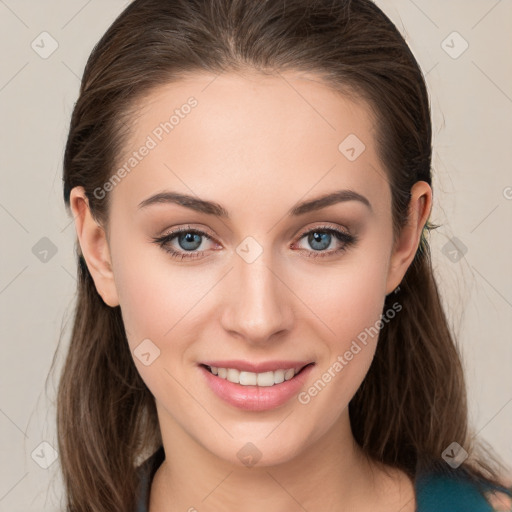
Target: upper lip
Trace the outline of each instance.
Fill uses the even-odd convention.
[[[240,360],[219,360],[217,361],[205,361],[200,364],[212,367],[239,369],[237,370],[256,373],[260,373],[282,369],[284,370],[292,368],[297,372],[312,362],[313,361],[300,361],[284,360],[266,361],[257,363]]]

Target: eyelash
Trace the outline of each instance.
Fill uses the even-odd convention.
[[[328,251],[318,251],[303,249],[300,251],[307,251],[307,257],[315,258],[320,257],[328,257],[343,253],[350,247],[356,244],[359,238],[354,235],[351,235],[343,231],[327,226],[319,226],[303,232],[298,237],[299,242],[305,236],[315,232],[320,233],[328,233],[333,234],[338,241],[343,242],[343,244],[340,248]],[[157,244],[173,258],[179,260],[190,259],[194,259],[201,256],[205,251],[194,252],[190,251],[186,252],[181,252],[171,248],[168,244],[181,233],[193,233],[213,240],[208,234],[202,231],[188,227],[178,229],[160,237],[153,237],[152,241]]]

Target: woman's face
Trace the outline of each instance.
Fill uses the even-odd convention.
[[[125,167],[104,189],[110,194],[108,246],[113,276],[110,281],[106,271],[94,280],[103,297],[112,297],[111,306],[119,303],[136,367],[156,399],[162,432],[180,432],[214,455],[241,465],[249,441],[259,450],[260,465],[288,461],[347,418],[347,405],[363,380],[374,355],[385,296],[397,287],[417,247],[419,232],[411,236],[410,244],[400,253],[393,250],[390,185],[376,153],[374,126],[368,107],[337,94],[309,76],[287,73],[272,77],[226,73],[219,76],[197,74],[151,92],[133,124],[133,133],[115,170]],[[252,372],[242,374],[247,387],[213,375],[203,365],[214,361],[233,368],[226,375],[236,381],[238,370],[278,368],[288,369],[314,363],[296,377],[281,384],[254,386],[252,378],[263,384],[283,379],[282,372],[253,377]],[[398,305],[389,320],[400,314]]]

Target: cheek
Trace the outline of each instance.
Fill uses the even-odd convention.
[[[367,329],[375,325],[378,321],[383,311],[387,271],[387,264],[383,258],[379,259],[357,255],[357,262],[341,265],[337,271],[329,271],[327,275],[322,276],[321,270],[315,275],[309,277],[309,283],[317,283],[318,287],[309,285],[307,296],[305,286],[300,294],[308,298],[306,303],[327,328],[329,339],[334,340],[331,347],[339,351],[345,351],[352,340]]]
[[[168,398],[167,394],[181,393],[179,387],[168,371],[181,383],[187,377],[197,340],[201,338],[212,314],[212,304],[215,304],[215,284],[220,278],[213,270],[200,272],[194,267],[182,268],[166,259],[166,255],[156,257],[154,251],[132,249],[129,258],[117,258],[119,263],[114,270],[122,315],[130,350],[138,372],[156,398],[165,402]],[[138,356],[150,352],[149,364],[144,359]]]
[[[128,262],[122,262],[120,267],[115,269],[116,282],[123,319],[128,338],[132,347],[142,339],[147,338],[156,340],[162,337],[165,332],[171,328],[173,320],[169,312],[176,310],[168,303],[169,297],[161,295],[164,288],[164,281],[155,279],[155,268],[151,266],[144,268],[143,266],[133,265]]]
[[[309,282],[315,282],[320,286],[309,288],[310,292],[307,296],[307,304],[315,314],[315,323],[320,328],[327,350],[317,371],[316,379],[317,385],[304,396],[303,404],[314,401],[313,408],[328,411],[326,418],[327,422],[334,419],[349,402],[364,379],[374,356],[380,332],[383,325],[381,319],[384,312],[385,290],[388,263],[386,259],[375,255],[382,255],[382,247],[379,251],[360,252],[353,260],[346,260],[335,272],[331,271],[327,277],[322,277],[321,270],[310,278]],[[306,290],[304,287],[300,293],[304,296]]]
[[[372,363],[379,337],[384,300],[383,295],[376,292],[375,279],[382,279],[377,271],[374,276],[371,272],[344,279],[345,287],[323,297],[323,305],[319,315],[329,327],[329,332],[324,339],[326,351],[320,353],[322,357],[308,388],[298,395],[297,399],[304,412],[312,423],[311,429],[315,437],[328,430],[333,423],[337,421],[361,385]]]
[[[164,264],[135,251],[129,258],[117,260],[121,263],[115,268],[116,282],[125,330],[134,362],[141,377],[156,398],[165,400],[169,389],[179,393],[178,385],[174,390],[175,382],[165,370],[169,370],[181,381],[180,374],[186,369],[182,363],[186,361],[189,348],[194,337],[193,326],[194,318],[201,310],[199,302],[204,293],[210,286],[200,282],[202,278],[184,273],[175,267]],[[144,361],[142,355],[149,352],[150,356]]]
[[[112,240],[112,252],[115,281],[124,323],[131,346],[145,338],[153,339],[162,341],[172,336],[175,325],[181,329],[180,321],[186,323],[194,311],[194,306],[208,288],[208,273],[181,268],[162,251],[156,251],[147,240],[135,240],[133,235],[120,229],[116,232],[116,238]]]

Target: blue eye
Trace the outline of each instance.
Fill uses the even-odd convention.
[[[196,258],[202,255],[203,251],[195,252],[201,245],[201,240],[203,237],[211,240],[211,237],[201,231],[185,227],[174,231],[161,237],[153,238],[153,241],[159,245],[174,258],[181,260],[191,258]],[[176,238],[180,248],[183,252],[172,247],[171,242]]]
[[[321,226],[305,232],[300,236],[299,240],[307,236],[307,243],[312,247],[313,251],[306,250],[306,257],[327,257],[342,253],[357,242],[358,238],[343,231],[326,226]],[[337,242],[343,244],[337,248],[327,251],[324,250],[331,245],[331,242]]]
[[[307,241],[312,250],[300,248],[301,251],[305,251],[307,257],[328,257],[343,252],[356,243],[358,239],[354,236],[343,231],[326,226],[321,226],[302,233],[299,240],[307,237]],[[187,227],[183,227],[176,230],[168,234],[151,239],[156,243],[164,250],[171,255],[172,258],[181,260],[201,257],[207,250],[197,251],[202,243],[202,239],[213,240],[209,235],[202,231]],[[334,249],[325,251],[333,242],[337,243],[342,245]],[[170,244],[176,239],[179,247],[177,249]]]
[[[188,231],[190,232],[182,232],[177,235],[178,244],[186,251],[190,250],[194,250],[198,248],[201,244],[201,235],[195,232]]]

